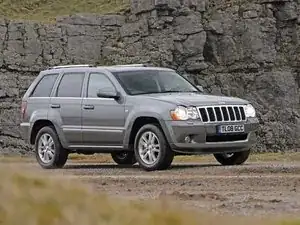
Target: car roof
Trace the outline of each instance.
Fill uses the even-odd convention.
[[[147,71],[151,70],[170,71],[175,71],[172,69],[163,67],[147,66],[146,66],[142,64],[130,64],[128,65],[122,65],[102,66],[81,65],[69,65],[57,66],[51,67],[45,70],[41,71],[41,73],[49,74],[50,73],[71,72],[93,72],[108,71],[113,73],[117,72],[136,71]]]

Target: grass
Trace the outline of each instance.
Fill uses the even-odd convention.
[[[299,162],[300,160],[300,152],[289,152],[285,153],[284,152],[280,153],[268,153],[252,154],[250,158],[250,161],[257,162],[268,162],[272,161],[291,162]]]
[[[74,14],[79,13],[94,13],[103,14],[121,12],[128,8],[129,8],[129,0],[0,0],[0,15],[7,18],[12,19],[21,19],[38,21],[47,22],[53,22],[57,16],[62,16]]]
[[[0,224],[11,225],[15,225],[19,224],[26,225],[72,225],[127,225],[131,224],[156,225],[217,225],[222,221],[222,225],[242,224],[247,225],[253,224],[260,225],[299,225],[300,221],[292,218],[276,218],[268,219],[244,217],[221,216],[203,212],[188,211],[172,204],[165,199],[157,201],[137,201],[113,198],[97,192],[76,181],[65,178],[63,180],[56,178],[50,178],[41,173],[33,171],[27,171],[21,168],[10,167],[10,165],[0,166],[0,174],[1,178],[0,187]]]
[[[290,152],[286,153],[252,153],[249,159],[249,162],[263,162],[278,161],[285,162],[300,161],[300,152]],[[90,162],[109,163],[113,162],[110,155],[108,154],[97,154],[89,156],[74,154],[75,155],[70,155],[70,160],[74,161],[75,162]],[[214,162],[216,161],[213,156],[214,155],[200,155],[196,156],[194,155],[192,156],[176,156],[174,160],[174,163],[207,163]]]
[[[252,153],[249,159],[248,162],[300,162],[300,152],[288,152],[286,153]],[[113,161],[110,154],[105,154],[85,155],[73,154],[69,156],[69,160],[76,163],[112,163]],[[201,155],[197,156],[176,156],[173,163],[206,163],[217,162],[212,155]],[[35,157],[17,156],[0,156],[0,162],[35,162]]]

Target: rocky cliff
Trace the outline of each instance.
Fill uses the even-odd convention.
[[[203,86],[209,93],[237,96],[252,101],[257,110],[261,125],[258,133],[259,141],[254,150],[261,151],[283,151],[300,149],[300,0],[251,0],[247,1],[223,0],[214,1],[200,0],[132,0],[130,10],[124,15],[77,15],[58,18],[56,24],[41,24],[33,22],[4,20],[0,22],[0,145],[4,153],[15,152],[25,153],[31,149],[24,144],[20,137],[18,125],[19,123],[20,99],[31,82],[40,70],[53,65],[75,63],[119,64],[128,63],[151,63],[156,65],[170,67],[188,75],[192,81]]]

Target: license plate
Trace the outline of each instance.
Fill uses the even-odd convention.
[[[222,134],[226,133],[224,134],[229,133],[243,133],[244,131],[244,125],[220,125],[222,126],[218,126],[218,133]]]

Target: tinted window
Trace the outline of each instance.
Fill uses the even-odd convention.
[[[81,97],[81,94],[84,77],[85,74],[83,73],[67,73],[69,74],[64,74],[60,82],[57,92],[57,97]]]
[[[88,97],[97,97],[97,93],[100,89],[109,91],[110,90],[115,90],[115,89],[112,83],[106,75],[97,73],[91,73],[90,76],[88,86]]]
[[[59,74],[52,74],[50,75],[45,75],[40,81],[37,85],[31,96],[34,97],[49,97],[51,93],[52,89],[58,75]]]

